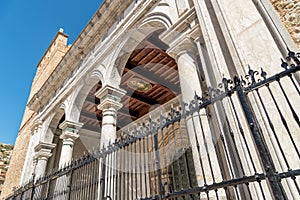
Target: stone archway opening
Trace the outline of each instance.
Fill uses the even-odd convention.
[[[124,129],[133,122],[138,123],[142,118],[148,114],[152,114],[154,118],[157,114],[157,112],[163,111],[172,104],[176,106],[179,104],[181,91],[177,65],[175,60],[165,52],[169,47],[159,39],[156,32],[145,39],[132,51],[123,71],[120,84],[120,88],[124,89],[127,93],[122,97],[121,102],[123,106],[118,112],[117,125],[118,129]]]
[[[102,117],[102,111],[101,111],[96,107],[99,105],[100,101],[95,95],[96,92],[100,89],[101,89],[102,85],[101,81],[99,81],[93,86],[92,87],[87,94],[83,103],[80,111],[79,122],[84,124],[83,125],[79,132],[80,136],[76,141],[74,147],[73,155],[73,159],[77,159],[85,153],[91,150],[99,145],[101,131]]]
[[[153,120],[157,120],[161,114],[164,116],[168,116],[171,106],[175,109],[179,108],[182,100],[181,93],[181,85],[179,75],[178,66],[175,60],[165,51],[170,48],[158,38],[158,34],[154,33],[142,41],[131,53],[123,71],[120,83],[120,88],[124,89],[127,93],[122,97],[121,102],[123,106],[118,112],[117,125],[118,129],[117,133],[117,137],[126,136],[133,129],[136,124],[139,130],[143,122],[147,123],[150,116]],[[184,162],[185,159],[192,163],[192,156],[191,149],[186,142],[188,137],[184,121],[175,123],[159,134],[158,138],[160,158],[164,158],[163,165],[161,169],[162,177],[164,183],[172,183],[165,187],[165,191],[174,191],[175,187],[172,182],[173,178],[179,178],[183,172],[177,170],[171,173],[174,164],[173,159],[177,159],[180,162]],[[151,154],[155,151],[154,144],[137,141],[135,145],[142,149],[131,146],[127,148],[128,154],[134,156],[141,154]],[[149,179],[145,185],[138,189],[142,193],[143,187],[148,188],[151,193],[157,184],[156,171],[149,171]],[[196,174],[192,164],[189,168],[189,174]],[[177,150],[183,146],[186,147],[186,151],[183,153]],[[186,179],[181,182],[186,186],[188,182]],[[174,137],[175,133],[181,136],[179,139]],[[196,179],[192,179],[192,184],[196,184]],[[185,140],[186,144],[182,144]]]
[[[52,143],[56,145],[54,149],[52,151],[52,155],[49,159],[48,164],[47,162],[46,174],[51,172],[59,167],[59,163],[61,155],[62,141],[59,137],[60,137],[61,133],[62,133],[60,128],[59,127],[60,124],[65,121],[65,114],[63,113],[58,113],[53,119],[51,123],[50,124],[48,133],[51,131],[51,134],[48,134],[51,138],[52,142]]]

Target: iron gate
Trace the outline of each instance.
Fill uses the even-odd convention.
[[[183,103],[177,107],[171,108],[167,116],[161,113],[158,119],[151,118],[140,125],[124,132],[118,140],[104,149],[97,149],[59,170],[52,172],[48,175],[19,188],[9,199],[146,199],[272,199],[298,199],[300,194],[299,183],[300,167],[299,140],[299,78],[297,74],[300,68],[299,55],[290,51],[286,60],[281,62],[284,71],[268,78],[265,70],[260,72],[249,69],[249,73],[244,77],[235,77],[234,80],[224,79],[217,89],[208,88],[207,94],[202,97],[196,96],[189,104]]]

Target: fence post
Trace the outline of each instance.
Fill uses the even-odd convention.
[[[71,198],[71,192],[72,186],[73,174],[74,170],[72,167],[70,174],[70,180],[68,185],[69,189],[68,196],[68,200],[72,199]]]
[[[257,151],[258,151],[260,160],[261,160],[266,175],[266,179],[273,196],[274,199],[287,199],[286,195],[283,188],[281,184],[278,176],[276,176],[276,171],[275,166],[270,155],[270,153],[260,133],[258,124],[256,122],[255,116],[250,106],[243,88],[241,80],[237,77],[235,77],[234,80],[235,85],[238,97],[240,102],[247,121],[248,125],[250,128],[253,140]]]
[[[30,200],[33,200],[34,199],[34,195],[35,191],[34,192],[35,188],[35,172],[31,175],[33,175],[32,182],[32,188],[30,189],[32,189],[30,197]]]

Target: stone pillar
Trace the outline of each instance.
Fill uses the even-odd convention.
[[[230,77],[229,73],[224,56],[223,57],[222,49],[219,43],[217,35],[213,25],[212,19],[211,18],[207,7],[205,3],[205,1],[193,0],[196,12],[200,27],[201,27],[201,32],[206,48],[208,59],[209,62],[211,67],[210,71],[216,81],[216,83],[221,83],[223,76],[222,78],[223,74],[226,77]],[[208,82],[210,81],[206,76]],[[211,85],[214,86],[216,85]]]
[[[178,66],[178,72],[180,81],[180,85],[182,94],[182,100],[188,103],[189,102],[194,99],[195,91],[200,97],[202,94],[201,84],[200,82],[199,73],[196,56],[197,48],[195,44],[189,38],[185,37],[177,43],[173,44],[172,45],[170,49],[168,49],[167,53],[172,56],[175,60]]]
[[[42,142],[38,142],[40,143],[34,148],[35,154],[34,159],[36,162],[35,173],[35,177],[38,178],[44,176],[46,171],[48,160],[52,155],[51,151],[55,148],[56,144],[51,144]]]
[[[68,121],[64,121],[63,123],[59,125],[59,128],[62,129],[62,133],[59,138],[63,140],[60,159],[59,163],[59,167],[61,167],[67,163],[70,163],[72,159],[73,151],[73,149],[75,141],[79,136],[78,131],[79,133],[79,129],[84,125],[81,123],[72,122]]]
[[[117,111],[124,106],[120,103],[122,96],[124,96],[126,92],[127,91],[121,90],[123,89],[113,87],[109,85],[106,85],[94,95],[100,99],[100,104],[98,105],[98,109],[102,110],[102,123],[101,134],[100,147],[105,147],[107,146],[109,142],[113,142],[116,138],[116,129]]]
[[[99,98],[100,100],[100,104],[98,105],[98,109],[102,110],[102,122],[100,142],[100,146],[101,148],[106,147],[108,146],[109,142],[113,142],[117,138],[116,135],[117,112],[123,105],[120,102],[123,95],[127,92],[123,90],[109,85],[106,85],[98,91],[96,92],[95,96]],[[116,164],[118,161],[114,159],[115,160],[112,160],[110,164],[108,164],[108,160],[106,160],[106,166],[107,166],[113,169]],[[113,196],[114,196],[114,194],[108,191],[106,195]],[[101,163],[99,166],[99,172],[103,171]],[[100,193],[101,195],[100,188],[99,187],[98,199],[100,199]],[[110,185],[110,189],[111,188],[115,187],[112,185]],[[109,187],[106,183],[104,187]],[[100,175],[102,173],[99,173],[99,179],[101,178]],[[109,176],[113,176],[112,172]],[[104,161],[102,159],[100,163]],[[107,190],[107,188],[104,189]]]
[[[195,171],[197,177],[197,181],[199,186],[203,186],[206,180],[206,184],[213,184],[213,174],[210,169],[209,162],[211,162],[213,166],[218,166],[218,162],[214,148],[213,135],[210,129],[209,121],[207,111],[206,109],[201,109],[199,113],[197,112],[192,115],[194,116],[188,116],[186,119],[187,134],[188,134],[193,155]],[[196,44],[190,39],[186,37],[180,40],[179,42],[172,44],[171,48],[167,51],[176,61],[178,66],[178,70],[182,95],[182,100],[187,103],[190,103],[194,98],[195,92],[198,96],[202,96],[201,80],[199,68],[197,62],[197,52],[198,52]],[[214,177],[217,182],[222,181],[222,177],[220,173],[214,172]],[[205,139],[207,144],[207,148],[205,147],[205,143],[204,139],[203,134],[205,135]],[[202,167],[205,173],[204,175],[202,172]],[[210,154],[210,157],[207,156]]]

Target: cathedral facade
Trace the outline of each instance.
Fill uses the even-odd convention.
[[[300,146],[299,127],[299,60],[297,35],[291,33],[291,28],[286,29],[271,2],[267,0],[133,0],[105,0],[72,45],[67,45],[68,35],[60,29],[39,63],[33,83],[2,194],[3,197],[19,199],[223,199],[296,199],[299,195]],[[291,2],[282,6],[290,10]],[[274,1],[277,11],[281,6]],[[298,5],[292,2],[294,9]]]

